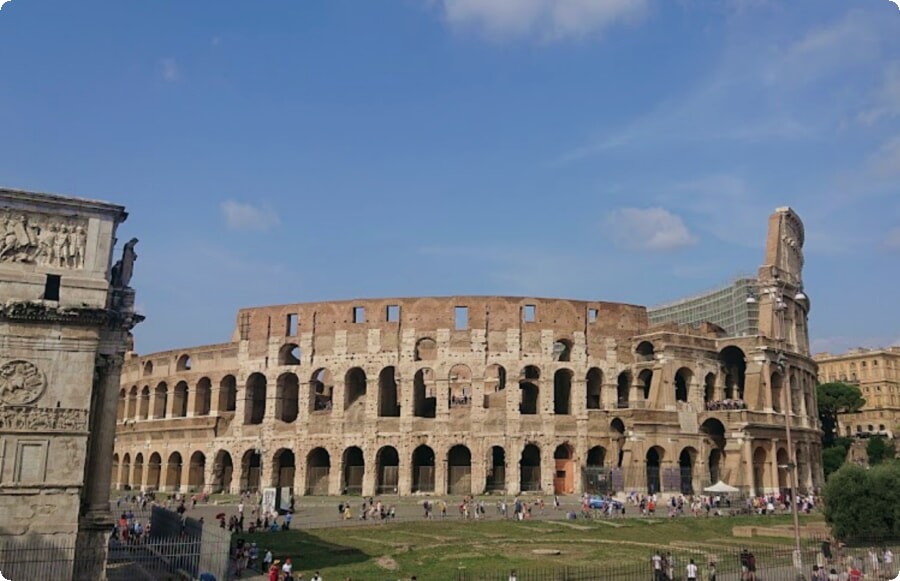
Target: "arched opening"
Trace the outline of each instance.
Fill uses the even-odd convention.
[[[120,390],[117,406],[117,411],[116,418],[120,422],[127,418],[126,414],[127,396],[126,391],[124,388]]]
[[[233,461],[230,453],[224,450],[221,450],[217,452],[213,469],[213,492],[222,492],[227,493],[231,491],[234,470]]]
[[[307,480],[306,484],[307,488],[306,493],[309,495],[328,495],[328,484],[331,464],[329,453],[323,448],[318,447],[310,451],[307,457]]]
[[[723,479],[724,474],[722,472],[721,468],[724,462],[724,452],[718,448],[714,448],[710,450],[708,461],[709,477],[711,484],[714,484]]]
[[[602,405],[602,388],[603,376],[602,371],[598,368],[594,367],[589,370],[586,377],[586,405],[587,409],[601,409]]]
[[[808,460],[807,462],[806,454],[802,448],[798,446],[795,450],[795,459],[797,467],[798,492],[803,493],[808,493],[811,484]],[[884,426],[880,426],[880,430],[884,430]]]
[[[676,372],[675,379],[675,398],[677,402],[687,402],[689,395],[689,387],[693,377],[693,374],[689,368],[681,368]]]
[[[139,409],[139,419],[146,420],[150,418],[151,397],[150,386],[146,385],[141,390]]]
[[[267,379],[263,374],[257,372],[250,375],[247,380],[246,387],[245,412],[244,423],[253,425],[263,423],[265,412],[266,403]]]
[[[755,493],[758,497],[765,494],[765,484],[767,480],[768,465],[767,452],[763,447],[757,447],[753,454],[753,478]]]
[[[629,406],[629,394],[631,386],[631,377],[629,372],[621,372],[617,378],[617,407],[621,409],[628,408]]]
[[[283,448],[276,451],[273,458],[273,463],[272,482],[273,486],[280,488],[293,488],[296,469],[296,464],[295,455],[292,450]]]
[[[554,375],[554,413],[558,415],[567,415],[571,414],[571,388],[573,372],[567,369],[558,369]]]
[[[119,480],[121,488],[128,490],[132,490],[131,475],[131,462],[130,455],[126,453],[123,457],[121,469],[121,476]]]
[[[234,412],[236,408],[237,395],[236,380],[233,375],[226,375],[220,382],[220,386],[218,406],[218,411],[223,412]]]
[[[120,477],[120,465],[118,453],[114,453],[112,460],[112,466],[110,478],[111,487],[114,489],[118,489],[121,488]]]
[[[191,454],[188,475],[188,492],[199,492],[204,490],[205,484],[205,469],[206,459],[204,453],[197,451]]]
[[[242,463],[242,476],[241,489],[254,492],[259,490],[261,481],[261,469],[262,459],[259,450],[252,449],[247,451],[244,455]]]
[[[349,370],[345,376],[345,403],[344,401],[345,410],[350,410],[353,405],[361,409],[365,407],[365,400],[367,389],[367,381],[365,373],[361,368],[356,367]]]
[[[391,446],[384,446],[376,453],[376,492],[379,494],[398,494],[399,472],[399,455],[397,449]]]
[[[656,446],[649,449],[646,455],[646,479],[647,489],[649,494],[655,494],[661,491],[660,470],[661,463],[664,455],[664,450]]]
[[[384,417],[400,417],[400,406],[398,388],[395,367],[389,366],[382,369],[379,375],[379,416]]]
[[[187,354],[182,354],[178,359],[176,365],[176,371],[190,371],[192,368],[192,361],[191,356]]]
[[[719,361],[722,372],[725,374],[725,399],[738,399],[742,400],[744,395],[746,364],[746,358],[744,352],[739,348],[735,346],[728,346],[719,352]]]
[[[601,446],[593,446],[588,452],[586,465],[589,466],[601,467],[605,465],[606,449]]]
[[[154,452],[149,458],[147,469],[147,486],[149,490],[154,491],[160,490],[161,481],[162,461],[159,453]]]
[[[625,434],[625,426],[623,421],[619,418],[614,418],[610,423],[610,432],[616,436],[614,437],[623,437]]]
[[[638,380],[642,387],[644,400],[649,399],[652,385],[653,371],[649,369],[643,369],[638,376]]]
[[[139,453],[135,456],[132,481],[134,489],[141,489],[143,485],[144,469],[144,461],[143,454]]]
[[[715,391],[716,375],[713,373],[709,373],[705,376],[704,385],[704,403],[709,403],[715,400]]]
[[[332,376],[329,370],[323,368],[315,371],[312,375],[310,380],[311,404],[311,412],[330,412],[333,407],[334,386]]]
[[[346,449],[343,455],[343,467],[342,490],[342,494],[357,495],[362,494],[362,486],[365,469],[365,465],[363,451],[358,447],[354,446]]]
[[[489,467],[486,479],[486,492],[506,491],[506,476],[505,472],[506,468],[505,449],[499,446],[493,446],[490,450],[490,456]]]
[[[791,400],[791,414],[795,415],[799,415],[801,412],[800,406],[801,398],[799,383],[795,374],[791,373],[789,378],[790,384],[789,392]],[[869,431],[872,431],[871,426]]]
[[[711,446],[722,449],[725,447],[725,429],[724,425],[720,420],[713,418],[709,418],[702,423],[700,427],[700,433],[705,436]]]
[[[301,359],[300,361],[301,354],[299,346],[294,343],[289,343],[282,346],[279,350],[278,361],[279,365],[286,366],[293,366],[300,365]]]
[[[652,343],[648,341],[642,341],[637,346],[635,350],[637,361],[647,362],[655,360],[655,349]]]
[[[552,356],[554,361],[565,362],[571,361],[572,343],[569,339],[560,339],[554,342],[553,347]]]
[[[584,476],[583,480],[585,492],[596,494],[605,494],[611,491],[611,483],[609,480],[609,472],[604,466],[606,458],[606,449],[601,446],[595,446],[589,449],[584,469]]]
[[[174,386],[173,394],[172,417],[186,417],[187,413],[188,395],[188,384],[184,381],[180,381]]]
[[[484,386],[484,408],[489,409],[505,409],[506,401],[506,371],[504,367],[498,364],[494,364],[487,367],[485,371]]]
[[[523,492],[542,490],[541,479],[541,452],[539,447],[534,444],[529,444],[524,447],[520,460],[520,490]]]
[[[123,411],[123,419],[127,418],[132,419],[137,419],[140,398],[138,388],[136,385],[130,389],[125,409]]]
[[[181,487],[181,477],[183,468],[181,455],[177,452],[173,452],[169,457],[166,466],[166,471],[165,486],[167,491],[180,491]]]
[[[211,386],[211,380],[207,377],[203,377],[198,382],[196,386],[196,404],[195,415],[202,416],[208,416],[211,410],[211,401],[212,397]]]
[[[535,366],[528,366],[523,369],[519,382],[520,392],[520,403],[519,408],[520,414],[527,415],[533,415],[538,413],[539,399],[539,388],[537,382],[540,377],[540,370]]]
[[[776,455],[777,466],[778,488],[781,493],[789,496],[790,481],[789,477],[790,463],[789,454],[787,450],[783,448],[779,448]]]
[[[775,412],[783,412],[784,408],[783,403],[783,376],[778,372],[772,372],[770,379],[770,383],[772,407]]]
[[[148,377],[152,375],[153,373],[153,364],[151,361],[147,361],[144,363],[143,370],[143,375],[144,377]]]
[[[697,450],[691,447],[685,447],[682,451],[679,457],[679,465],[681,489],[681,494],[690,495],[694,494],[693,472],[697,454]]]
[[[458,364],[452,367],[449,373],[449,407],[451,408],[470,406],[471,400],[471,379],[472,375],[469,366]]]
[[[437,344],[432,338],[426,337],[418,340],[415,346],[415,361],[428,361],[437,359]]]
[[[412,457],[413,474],[412,492],[434,492],[435,478],[435,456],[433,450],[429,447],[425,445],[420,445],[414,451]]]
[[[299,412],[299,379],[297,375],[291,372],[282,374],[277,378],[276,387],[276,405],[275,414],[277,419],[287,423],[291,423],[297,420]]]
[[[161,419],[165,417],[168,397],[168,390],[166,382],[160,382],[156,387],[154,391],[153,412],[153,419]]]
[[[436,389],[433,370],[429,368],[418,369],[414,377],[414,414],[416,417],[429,418],[436,418]]]
[[[575,466],[573,458],[574,453],[572,447],[566,443],[558,446],[554,452],[555,471],[554,476],[554,494],[573,494],[575,481]]]
[[[462,445],[456,445],[450,449],[447,456],[448,466],[448,493],[456,495],[466,495],[471,494],[472,490],[471,481],[471,454],[468,448]]]

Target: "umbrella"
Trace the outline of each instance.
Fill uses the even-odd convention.
[[[216,519],[224,519],[226,516],[226,514],[224,513],[220,513],[215,516]]]

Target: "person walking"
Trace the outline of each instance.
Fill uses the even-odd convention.
[[[690,559],[689,563],[686,567],[686,575],[688,581],[697,581],[698,568],[693,559]]]

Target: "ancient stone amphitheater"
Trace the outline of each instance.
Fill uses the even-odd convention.
[[[756,494],[787,488],[793,461],[800,490],[811,490],[823,482],[815,397],[816,365],[809,356],[806,324],[809,302],[801,292],[803,225],[790,209],[779,209],[770,219],[765,265],[759,270],[759,333],[731,338],[713,324],[649,326],[645,307],[606,302],[510,297],[456,297],[338,301],[242,309],[231,342],[131,357],[123,370],[113,481],[119,488],[219,492],[275,487],[291,488],[299,495],[531,492],[570,494],[584,491],[690,493],[719,480]]]

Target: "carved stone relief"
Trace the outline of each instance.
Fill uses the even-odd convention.
[[[71,219],[63,219],[40,214],[28,214],[8,210],[0,213],[0,262],[25,263],[57,268],[84,269],[87,234],[87,224],[85,220]]]
[[[0,404],[18,406],[32,403],[39,399],[47,385],[43,374],[39,368],[31,362],[23,360],[12,360],[0,366]]]
[[[86,432],[88,423],[88,411],[79,409],[53,408],[43,408],[20,406],[2,406],[0,410],[0,431],[27,431],[42,432],[51,431]]]

